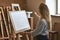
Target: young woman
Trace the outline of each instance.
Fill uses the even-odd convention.
[[[49,24],[48,26],[49,20],[49,10],[47,6],[48,5],[46,5],[43,3],[41,3],[39,7],[40,15],[40,17],[36,12],[35,14],[39,19],[38,23],[37,21],[36,29],[31,32],[31,35],[37,39],[38,40],[48,40],[48,30]]]

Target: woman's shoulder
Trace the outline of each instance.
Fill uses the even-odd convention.
[[[45,23],[43,24],[47,24],[47,23],[46,19],[42,18],[44,19],[41,19],[41,22]]]

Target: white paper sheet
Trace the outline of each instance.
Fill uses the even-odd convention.
[[[9,11],[9,13],[13,26],[16,33],[17,33],[31,29],[30,28],[30,27],[27,16],[25,11]]]

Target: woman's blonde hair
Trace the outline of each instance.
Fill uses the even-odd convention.
[[[44,17],[42,18],[45,18],[45,15],[49,16],[49,10],[46,4],[42,3],[41,3],[39,7],[40,14]],[[46,14],[45,12],[46,10]]]
[[[49,10],[47,5],[43,3],[41,3],[39,7],[40,15],[41,13],[42,18],[44,18],[48,21],[48,25],[49,25],[48,29],[50,29],[50,21],[49,14]],[[46,10],[46,14],[45,12]]]

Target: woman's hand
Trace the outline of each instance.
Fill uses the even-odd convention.
[[[38,12],[34,12],[35,15],[39,18],[41,17],[36,13]]]

